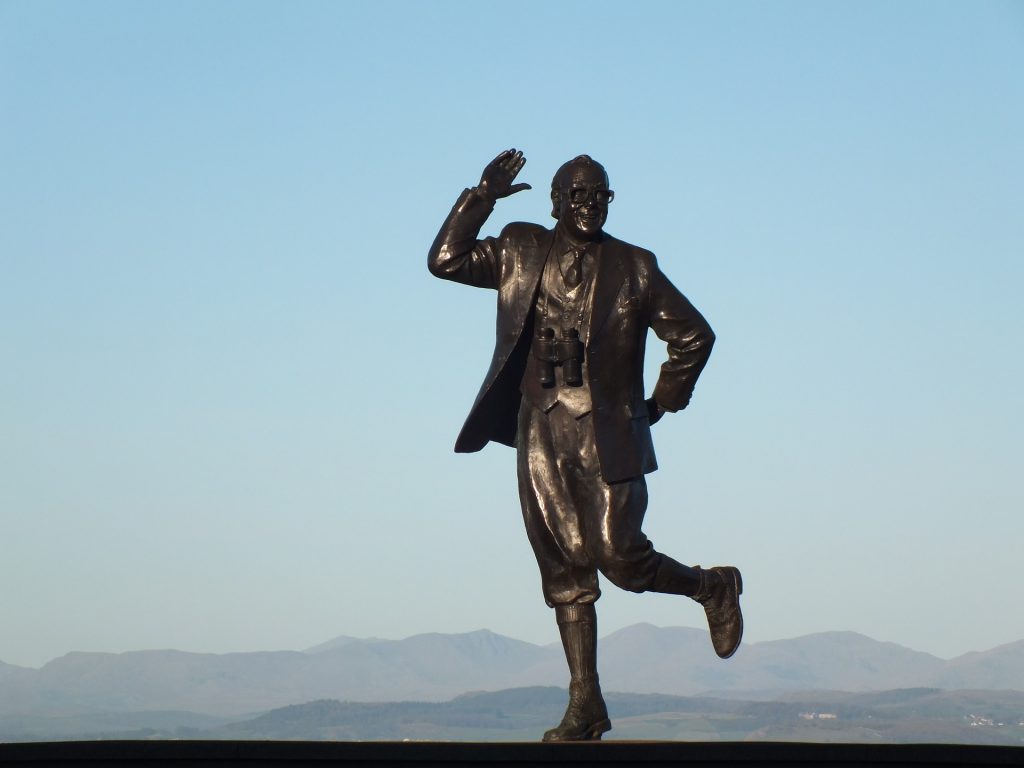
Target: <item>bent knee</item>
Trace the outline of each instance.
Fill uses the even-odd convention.
[[[600,572],[614,585],[625,590],[638,593],[647,591],[654,575],[641,563],[620,558],[603,560],[599,567]]]
[[[657,571],[658,557],[652,545],[644,536],[638,540],[622,543],[608,541],[604,542],[595,558],[599,570],[611,583],[624,590],[635,592],[643,592],[650,589]]]

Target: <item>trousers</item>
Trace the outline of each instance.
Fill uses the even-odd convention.
[[[596,601],[600,596],[597,572],[620,588],[639,593],[652,589],[662,558],[641,529],[648,499],[644,476],[607,484],[601,476],[591,414],[575,418],[560,403],[545,414],[524,398],[520,408],[517,438],[517,465],[520,500],[527,534],[539,566],[544,598],[550,607]]]

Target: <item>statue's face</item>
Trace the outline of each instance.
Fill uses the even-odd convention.
[[[608,215],[608,204],[614,195],[608,188],[607,176],[601,168],[580,164],[574,166],[568,186],[561,188],[559,199],[559,221],[571,235],[585,239],[594,239],[600,234]]]

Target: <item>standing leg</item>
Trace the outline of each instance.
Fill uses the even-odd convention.
[[[596,664],[596,614],[594,603],[600,595],[596,569],[586,543],[590,535],[571,479],[578,476],[579,450],[575,420],[560,406],[545,414],[524,400],[520,412],[518,439],[518,466],[520,498],[527,532],[540,569],[545,601],[554,609],[570,674],[570,700],[561,723],[544,734],[544,741],[569,741],[596,740],[611,727],[598,680]]]
[[[561,723],[544,734],[543,741],[571,741],[600,740],[601,734],[611,729],[606,706],[600,688],[596,664],[596,611],[593,603],[577,604],[557,606],[555,610],[563,647],[570,672],[570,702]]]

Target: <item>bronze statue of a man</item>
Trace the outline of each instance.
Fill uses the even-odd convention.
[[[456,452],[477,452],[491,440],[516,447],[520,499],[527,533],[540,568],[544,597],[555,613],[571,677],[569,706],[561,723],[544,734],[544,741],[593,740],[611,728],[596,672],[596,601],[600,595],[597,572],[622,589],[687,595],[704,606],[715,651],[724,659],[734,654],[742,636],[741,575],[735,567],[688,567],[656,551],[641,529],[647,503],[645,474],[657,469],[649,427],[665,414],[685,408],[712,349],[714,334],[704,318],[661,272],[652,253],[607,235],[603,229],[613,196],[604,167],[582,154],[558,168],[551,189],[555,229],[517,221],[506,226],[498,237],[477,238],[497,200],[531,187],[513,183],[526,158],[513,148],[498,155],[484,170],[479,185],[462,193],[429,250],[428,268],[437,277],[498,291],[496,342],[491,365],[455,447]],[[666,343],[669,351],[651,398],[644,399],[643,364],[648,327]]]

